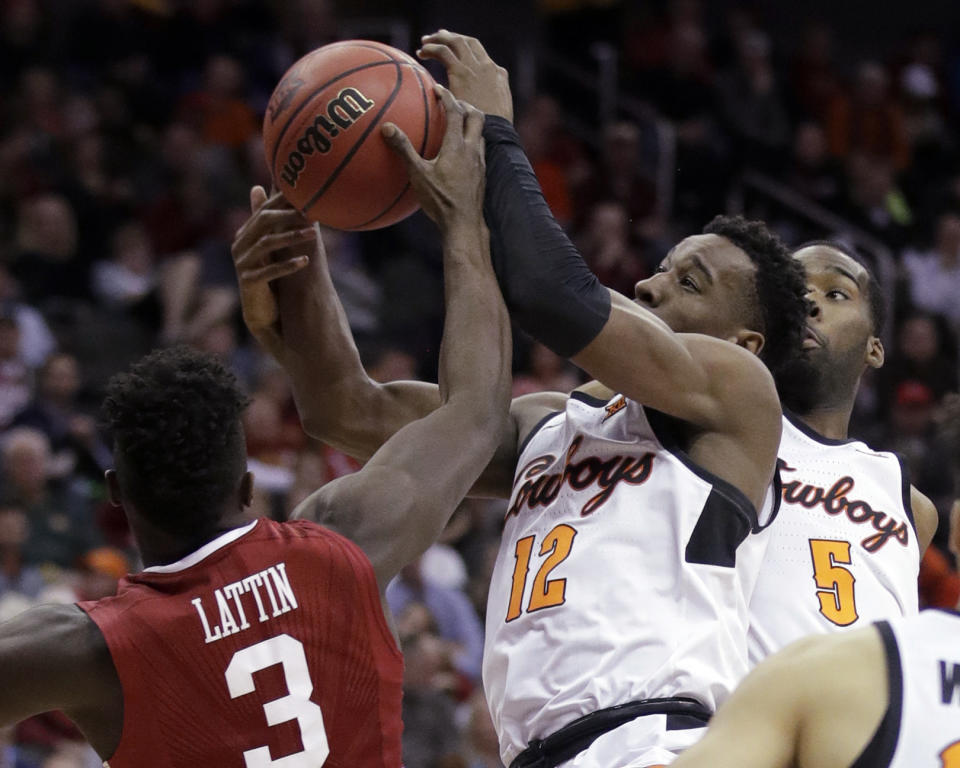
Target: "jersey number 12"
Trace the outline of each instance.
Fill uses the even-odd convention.
[[[564,523],[552,529],[544,538],[539,550],[540,557],[546,556],[535,577],[529,602],[527,608],[528,613],[551,607],[562,605],[565,601],[566,579],[548,579],[552,570],[569,556],[576,533],[574,528]],[[523,600],[531,558],[535,543],[535,536],[530,535],[517,540],[515,552],[515,565],[512,582],[512,586],[506,621],[511,621],[519,617],[523,611]]]

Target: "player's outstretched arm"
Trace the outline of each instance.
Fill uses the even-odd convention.
[[[0,625],[0,728],[39,713],[61,709],[79,725],[93,746],[102,755],[109,756],[118,741],[122,718],[122,697],[120,684],[104,641],[94,623],[74,605],[46,605],[29,610]]]
[[[441,229],[444,251],[445,323],[440,355],[440,406],[430,414],[405,426],[383,445],[360,472],[324,486],[298,508],[298,514],[322,521],[357,542],[367,552],[382,587],[434,541],[501,442],[509,408],[511,345],[509,319],[489,262],[488,234],[482,218],[483,172],[482,113],[455,100],[446,89],[439,89],[447,111],[447,131],[437,159],[428,162],[417,155],[406,138],[395,126],[385,126],[384,136],[404,160],[422,207]]]
[[[236,234],[232,250],[239,283],[244,320],[251,333],[278,360],[288,374],[305,430],[311,435],[366,462],[390,437],[409,423],[433,412],[442,402],[437,384],[409,381],[380,384],[370,379],[363,367],[343,309],[330,277],[325,251],[319,233],[277,193],[268,198],[262,187],[251,189],[251,216]],[[511,488],[519,429],[535,423],[549,408],[539,403],[546,397],[528,396],[517,401],[497,453],[472,490],[476,495],[507,496]]]
[[[551,214],[518,137],[509,122],[509,86],[503,70],[492,63],[478,40],[444,31],[425,37],[420,56],[438,59],[446,66],[455,95],[492,111],[485,120],[487,175],[485,215],[491,231],[491,249],[498,280],[511,315],[522,328],[557,353],[570,359],[607,387],[722,438],[713,453],[726,456],[722,477],[736,484],[759,506],[772,473],[780,434],[780,407],[771,375],[754,355],[731,344],[708,337],[674,333],[652,313],[601,285]]]

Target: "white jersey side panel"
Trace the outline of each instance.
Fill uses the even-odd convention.
[[[521,455],[488,598],[483,678],[504,761],[507,766],[531,739],[545,737],[579,717],[599,709],[645,698],[692,697],[712,713],[746,671],[747,600],[735,562],[754,563],[757,558],[739,557],[757,517],[743,493],[691,465],[687,457],[666,450],[651,427],[642,407],[619,396],[606,404],[572,396],[565,412],[554,416],[533,435]],[[656,742],[649,717],[617,729],[618,765],[632,765],[640,751]],[[570,765],[602,765],[603,760],[590,761],[591,747]],[[599,751],[610,738],[601,738],[596,747]]]
[[[917,584],[920,556],[909,500],[909,483],[895,454],[875,451],[860,441],[829,441],[785,416],[780,450],[782,494],[780,511],[774,523],[759,536],[766,539],[766,554],[750,604],[749,650],[752,665],[801,637],[862,626],[877,620],[917,614],[918,606]]]
[[[890,768],[917,768],[924,765],[933,768],[957,768],[960,764],[960,615],[931,609],[910,620],[890,622],[898,651],[902,691],[900,702],[899,733],[878,735],[897,739]],[[891,704],[896,707],[896,698],[892,695]]]

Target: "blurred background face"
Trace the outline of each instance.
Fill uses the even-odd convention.
[[[73,355],[59,354],[52,357],[45,366],[42,377],[41,385],[44,396],[56,402],[68,403],[73,400],[81,384],[79,365]]]
[[[930,362],[936,358],[940,346],[939,333],[935,324],[931,318],[923,316],[914,316],[905,321],[899,335],[899,351],[904,358],[921,364]]]
[[[9,432],[3,451],[3,464],[4,474],[11,486],[23,495],[30,496],[39,493],[46,484],[50,454],[49,444],[43,434],[34,430],[22,429]]]

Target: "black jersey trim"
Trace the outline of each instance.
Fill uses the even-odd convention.
[[[602,407],[607,405],[609,401],[588,394],[584,392],[576,390],[570,393],[569,397],[593,407]]]
[[[754,505],[742,490],[696,463],[686,452],[681,438],[676,427],[681,421],[652,408],[643,407],[652,432],[663,447],[682,462],[685,466],[702,479],[710,483],[723,494],[749,518],[751,530],[758,525],[758,516]]]
[[[903,677],[899,650],[895,635],[888,621],[879,621],[875,625],[883,643],[886,661],[889,694],[887,709],[873,737],[850,768],[889,768],[898,743],[902,716],[903,692]]]
[[[821,444],[828,446],[836,446],[845,445],[862,441],[852,438],[842,439],[842,440],[827,438],[802,421],[800,417],[783,407],[783,415],[792,425],[808,437]]]
[[[528,445],[535,435],[545,426],[547,422],[553,419],[554,417],[563,413],[563,411],[551,411],[539,420],[531,429],[527,434],[520,445],[517,454],[518,460],[522,455]]]
[[[914,530],[915,535],[917,534],[915,517],[912,509],[911,496],[911,479],[909,466],[905,457],[901,454],[897,452],[892,452],[899,462],[901,473],[901,493],[904,510]]]

